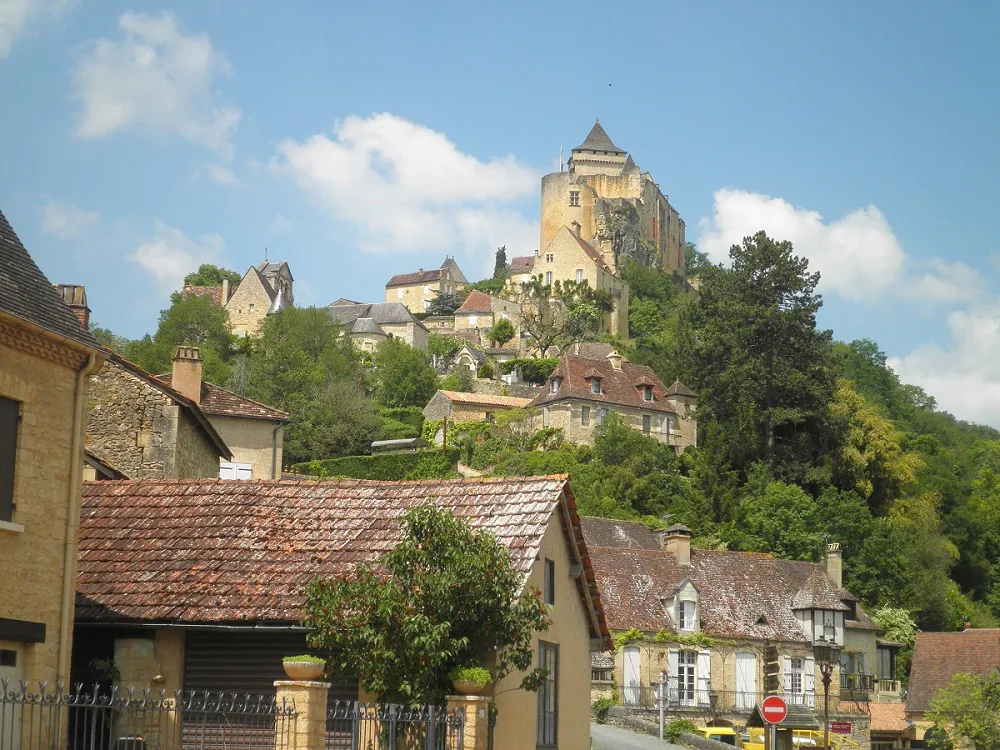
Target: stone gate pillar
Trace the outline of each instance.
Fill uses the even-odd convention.
[[[294,706],[296,716],[289,722],[290,717],[283,719],[278,715],[277,721],[280,728],[283,720],[288,728],[286,733],[287,745],[282,748],[280,735],[276,740],[277,750],[326,750],[326,727],[328,692],[332,684],[323,682],[282,680],[275,682],[277,706]]]
[[[488,698],[479,696],[447,696],[447,709],[450,714],[457,709],[464,715],[463,744],[460,750],[488,750],[489,722]]]

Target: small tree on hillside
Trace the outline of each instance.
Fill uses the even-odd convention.
[[[435,291],[435,297],[431,301],[426,311],[431,315],[452,315],[462,304],[463,300],[457,293],[443,293]]]
[[[310,630],[309,645],[324,654],[332,674],[359,675],[364,688],[384,700],[409,704],[441,703],[452,688],[447,674],[456,667],[483,665],[488,657],[495,656],[494,685],[509,672],[530,670],[520,683],[523,689],[536,690],[545,670],[533,669],[532,635],[549,627],[549,614],[536,589],[523,589],[523,575],[512,568],[508,552],[488,530],[473,531],[465,521],[430,503],[403,514],[404,539],[376,565],[362,564],[346,579],[316,579],[308,586],[306,623]]]
[[[184,279],[184,286],[212,286],[221,285],[224,279],[228,279],[231,285],[238,285],[242,279],[241,275],[235,271],[210,264],[201,264],[197,271],[187,274]]]
[[[604,314],[613,310],[613,303],[608,292],[592,290],[587,282],[557,281],[551,286],[543,283],[540,275],[522,285],[521,326],[533,340],[537,356],[543,356],[552,346],[561,352],[574,343],[594,338],[600,331]]]
[[[399,339],[389,339],[379,344],[375,352],[374,381],[374,395],[379,404],[392,407],[415,406],[424,407],[438,388],[438,376],[425,353],[411,347]]]
[[[487,332],[487,336],[490,341],[501,347],[511,341],[515,335],[515,331],[513,325],[509,319],[505,318],[500,318]]]
[[[495,266],[493,274],[493,279],[502,280],[506,280],[509,274],[509,265],[507,260],[506,247],[505,245],[497,249],[495,258]]]

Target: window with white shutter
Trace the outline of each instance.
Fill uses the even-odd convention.
[[[813,657],[807,657],[804,661],[804,692],[806,705],[812,708],[815,706],[815,661]]]
[[[702,650],[698,652],[697,671],[697,680],[698,690],[697,701],[698,705],[710,705],[711,679],[711,658],[709,650]]]

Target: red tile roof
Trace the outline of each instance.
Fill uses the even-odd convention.
[[[491,312],[492,310],[490,295],[474,289],[468,296],[456,313],[462,313]]]
[[[674,413],[676,411],[665,398],[666,388],[649,367],[638,365],[623,361],[621,370],[616,370],[608,359],[594,359],[571,355],[563,355],[559,364],[550,376],[543,391],[533,399],[531,406],[547,405],[566,399],[579,399],[612,405],[626,406],[642,410]],[[642,384],[653,383],[653,401],[643,401]],[[599,395],[592,392],[590,379],[596,374],[601,376],[601,391]],[[562,378],[557,393],[551,393],[550,382],[555,377]]]
[[[222,295],[223,287],[220,285],[214,285],[212,286],[185,286],[183,289],[183,296],[187,297],[192,296],[206,296],[222,306]]]
[[[483,393],[472,393],[441,390],[440,393],[453,402],[473,405],[492,406],[498,406],[508,408],[523,408],[529,403],[530,399],[507,396],[492,395]]]
[[[206,414],[213,415],[287,422],[290,418],[288,413],[273,408],[261,403],[236,394],[221,387],[202,381],[200,407]],[[172,384],[172,374],[165,374],[157,377],[168,385]]]
[[[884,703],[880,702],[872,702],[868,704],[871,719],[870,730],[875,732],[899,734],[909,729],[910,723],[905,716],[905,705],[901,702]]]
[[[445,270],[437,269],[426,270],[410,273],[394,275],[386,284],[386,288],[397,286],[405,286],[426,283],[440,280]]]
[[[359,562],[375,560],[396,545],[402,534],[397,518],[408,508],[431,501],[466,519],[472,527],[490,530],[510,551],[514,568],[527,574],[537,557],[545,531],[555,513],[579,554],[583,572],[577,584],[591,617],[592,636],[607,640],[608,633],[572,492],[565,476],[402,482],[349,480],[329,482],[302,481],[152,480],[84,483],[77,583],[77,619],[81,621],[158,621],[179,623],[297,621],[303,616],[304,586],[317,575],[345,575]]]
[[[1000,668],[1000,629],[973,629],[957,632],[929,632],[917,634],[911,666],[907,712],[925,712],[940,690],[948,686],[954,674],[963,673],[983,675]]]
[[[519,256],[511,259],[509,269],[511,274],[521,274],[530,272],[534,268],[535,256]]]
[[[615,630],[639,629],[645,632],[657,632],[664,628],[675,630],[661,600],[672,598],[678,586],[688,578],[700,591],[703,631],[709,635],[804,642],[806,637],[792,611],[793,602],[800,591],[806,590],[813,606],[828,609],[846,610],[823,564],[777,559],[765,554],[691,549],[691,566],[680,566],[672,554],[661,549],[654,535],[637,523],[585,517],[581,520],[595,572],[609,627]],[[868,618],[859,608],[859,617]]]

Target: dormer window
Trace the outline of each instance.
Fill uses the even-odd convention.
[[[598,378],[591,378],[591,391],[593,394],[600,395],[601,391],[601,380]]]
[[[561,378],[557,377],[553,377],[551,381],[550,388],[551,393],[554,394],[558,393],[560,385]]]
[[[692,631],[696,629],[695,620],[695,602],[691,601],[681,601],[678,605],[678,629],[682,631]]]
[[[653,387],[650,385],[644,385],[642,393],[643,393],[643,400],[649,402],[653,401]]]

